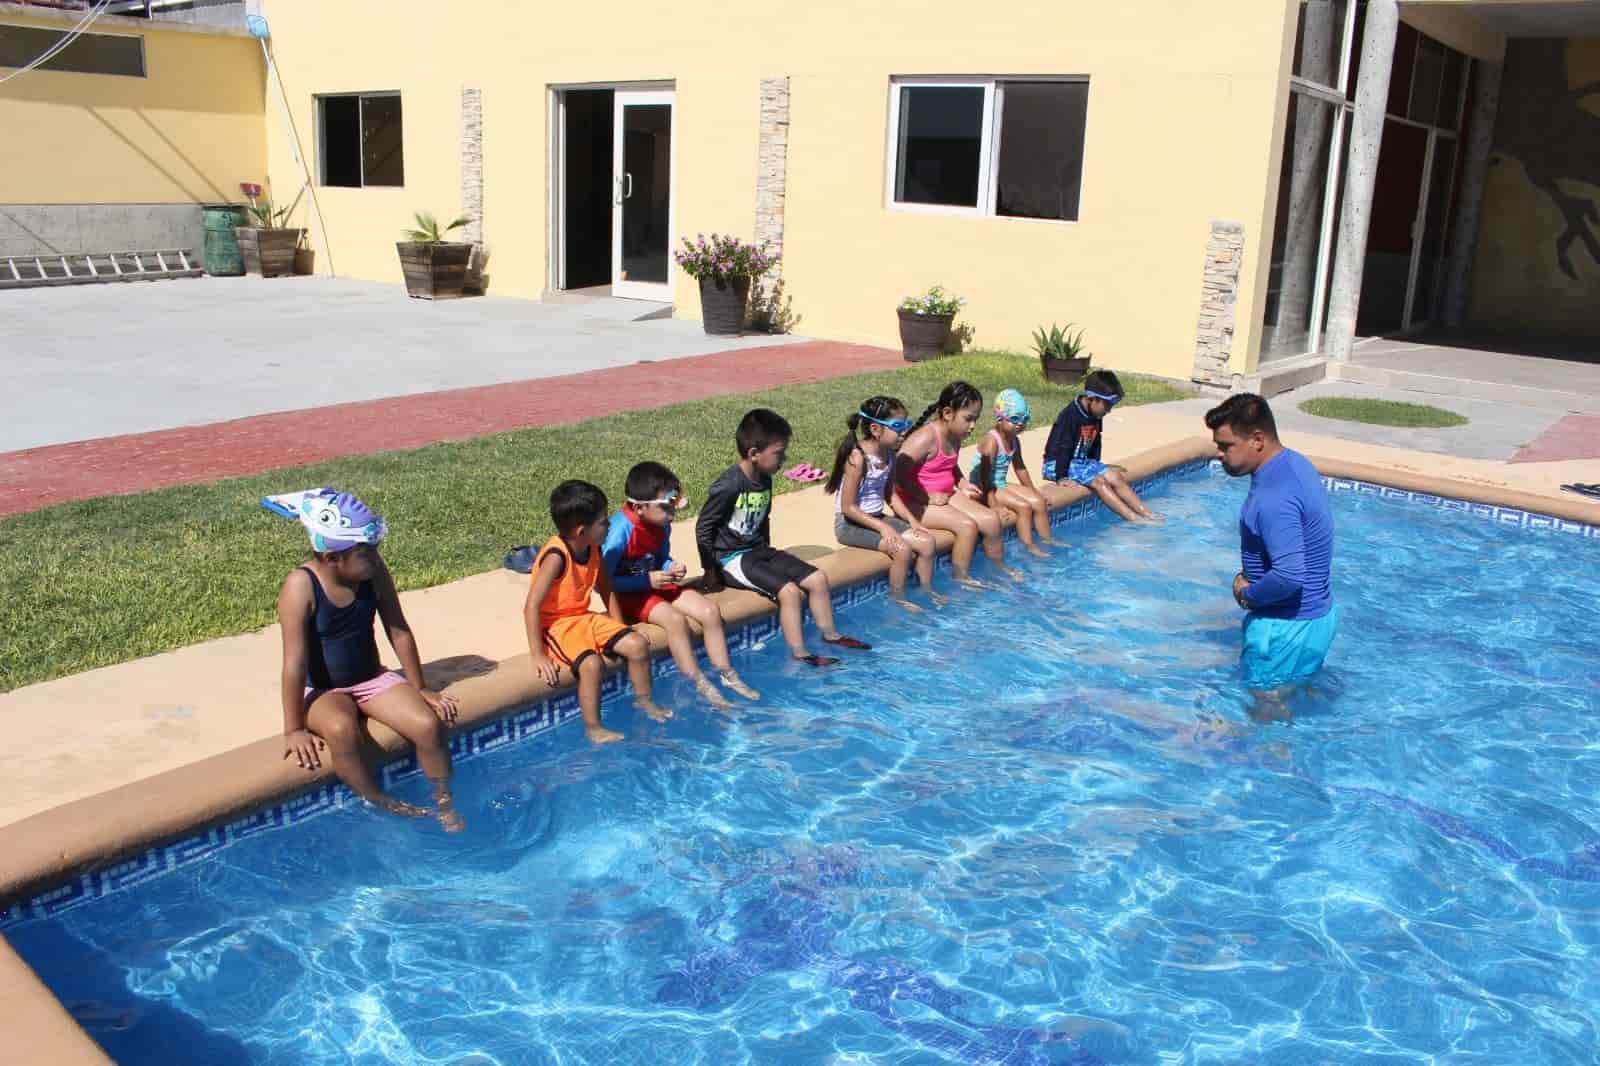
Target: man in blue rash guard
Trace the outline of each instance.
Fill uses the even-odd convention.
[[[1230,476],[1251,476],[1251,488],[1241,510],[1239,525],[1242,570],[1233,580],[1233,597],[1247,613],[1243,623],[1241,664],[1247,685],[1258,694],[1256,717],[1288,717],[1279,690],[1308,680],[1321,669],[1337,629],[1337,615],[1329,585],[1335,526],[1322,480],[1307,458],[1280,443],[1271,409],[1261,396],[1242,394],[1230,397],[1204,416],[1224,468]]]

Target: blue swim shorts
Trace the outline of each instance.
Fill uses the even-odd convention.
[[[1322,668],[1337,629],[1337,609],[1330,607],[1328,613],[1316,619],[1294,620],[1265,617],[1254,614],[1247,615],[1242,626],[1243,647],[1240,660],[1247,686],[1252,689],[1270,689],[1308,680]]]
[[[1044,461],[1041,470],[1042,476],[1048,481],[1068,480],[1087,486],[1107,471],[1108,466],[1096,460],[1074,459],[1070,463],[1064,478],[1058,476],[1057,465],[1054,461]]]

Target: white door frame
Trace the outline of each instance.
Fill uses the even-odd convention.
[[[612,295],[618,297],[671,302],[671,257],[675,227],[676,176],[675,91],[671,89],[619,89],[615,91],[614,103],[613,158]],[[624,280],[622,262],[623,214],[624,203],[633,193],[633,178],[625,169],[625,111],[628,106],[652,106],[666,105],[669,109],[668,212],[667,243],[668,279],[663,283]]]

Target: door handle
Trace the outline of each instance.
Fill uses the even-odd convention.
[[[630,172],[624,172],[624,176],[626,184],[626,188],[623,197],[624,200],[632,198],[633,192],[633,178]]]

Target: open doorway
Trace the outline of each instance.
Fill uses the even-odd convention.
[[[555,94],[554,186],[557,192],[553,221],[557,232],[553,250],[555,288],[562,291],[585,290],[654,301],[670,301],[670,249],[672,228],[674,93],[670,88],[613,86],[558,89]]]

